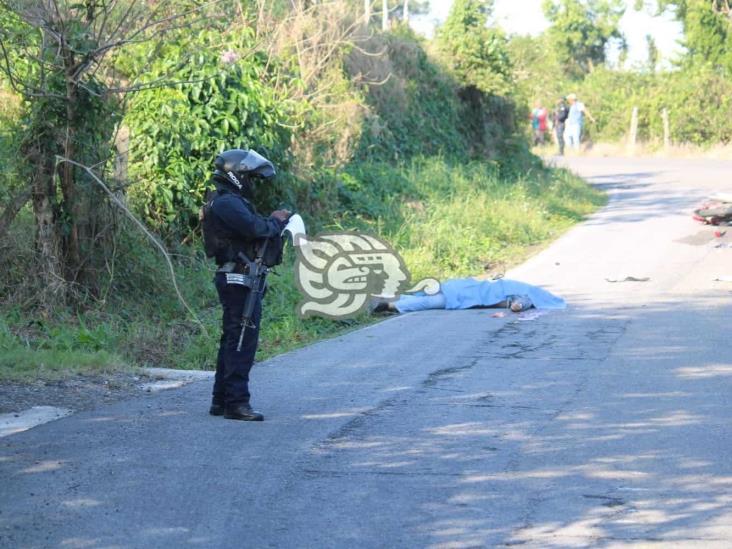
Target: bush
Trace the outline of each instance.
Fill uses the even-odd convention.
[[[482,274],[485,264],[514,263],[523,258],[528,248],[554,237],[602,203],[603,196],[569,173],[541,168],[506,178],[496,162],[462,161],[432,156],[415,158],[403,163],[372,162],[350,166],[346,171],[332,176],[339,189],[340,210],[332,210],[330,220],[320,222],[323,229],[359,230],[384,237],[400,251],[415,280],[426,276],[449,277]],[[212,281],[214,265],[202,257],[200,244],[176,246],[170,249],[180,290],[198,319],[193,319],[175,294],[167,266],[158,250],[130,224],[122,222],[113,241],[114,252],[109,255],[108,276],[100,285],[101,293],[85,310],[62,310],[53,318],[41,318],[24,308],[22,296],[6,292],[0,326],[0,378],[55,377],[67,371],[112,371],[128,364],[182,368],[214,368],[221,311]],[[283,265],[268,280],[258,360],[364,324],[369,318],[339,321],[316,318],[299,319],[294,311],[301,298],[294,281],[292,250],[288,248]],[[21,277],[30,270],[14,255],[13,270]],[[3,291],[28,291],[21,285]]]
[[[707,145],[730,142],[732,138],[732,125],[728,122],[732,108],[732,81],[708,67],[702,66],[679,71],[665,72],[657,74],[610,70],[602,67],[589,75],[577,87],[579,94],[598,122],[591,127],[594,140],[619,140],[627,135],[633,106],[638,106],[638,139],[646,141],[661,141],[663,137],[663,125],[661,113],[664,108],[669,112],[671,140],[677,143],[692,143],[698,145]]]
[[[0,159],[4,168],[0,171],[0,204],[4,204],[9,197],[22,185],[20,174],[22,167],[19,162],[20,156],[19,150],[20,144],[21,118],[22,111],[20,99],[6,88],[0,79]]]
[[[289,154],[288,105],[270,82],[265,59],[258,54],[252,52],[254,38],[252,29],[239,29],[222,39],[221,33],[214,31],[202,31],[190,41],[170,45],[148,74],[149,81],[166,78],[181,82],[173,88],[157,88],[141,92],[134,97],[125,120],[130,129],[130,179],[135,182],[130,191],[131,201],[153,227],[167,234],[185,234],[196,225],[198,212],[216,153],[233,148],[253,148],[273,160],[280,169],[287,169]],[[186,59],[182,66],[177,65],[185,48],[195,48],[198,54]]]
[[[223,149],[253,147],[272,159],[279,169],[275,183],[257,189],[256,202],[263,212],[284,202],[304,215],[310,234],[325,230],[359,230],[385,237],[399,249],[415,277],[481,274],[485,263],[518,260],[529,246],[548,240],[603,201],[574,176],[544,169],[517,128],[515,104],[487,80],[466,83],[434,61],[422,41],[406,28],[370,38],[337,35],[335,44],[317,42],[329,33],[352,25],[346,2],[322,4],[338,21],[317,17],[320,3],[282,24],[282,31],[312,42],[298,50],[310,53],[300,56],[293,45],[259,53],[252,30],[242,25],[225,31],[209,29],[172,36],[159,53],[137,49],[120,65],[134,75],[154,53],[145,83],[175,78],[176,86],[143,90],[132,98],[125,121],[130,131],[129,196],[131,203],[166,241],[181,292],[196,318],[180,303],[161,253],[131,224],[106,211],[114,220],[106,232],[95,294],[69,308],[40,319],[31,306],[36,285],[27,279],[34,263],[32,218],[19,216],[0,258],[10,265],[0,288],[5,324],[0,324],[0,345],[15,362],[15,368],[31,371],[53,359],[66,366],[74,361],[91,369],[123,363],[189,368],[213,368],[221,313],[212,279],[213,265],[203,258],[196,230],[198,210],[215,155]],[[294,312],[300,297],[294,282],[292,252],[269,280],[259,359],[362,324],[366,318],[344,321],[298,318]]]

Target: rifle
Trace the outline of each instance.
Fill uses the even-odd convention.
[[[251,281],[250,291],[245,301],[242,316],[242,325],[237,347],[237,352],[241,351],[244,336],[247,328],[256,328],[256,326],[251,320],[256,303],[264,291],[266,279],[269,269],[262,261],[269,241],[269,239],[265,239],[258,250],[254,262],[246,258],[246,262],[248,265],[248,275]],[[241,258],[244,259],[243,254],[239,254]]]

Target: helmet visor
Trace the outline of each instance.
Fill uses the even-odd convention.
[[[240,161],[240,171],[261,177],[268,178],[276,174],[275,169],[272,163],[254,150],[248,150],[246,156]]]

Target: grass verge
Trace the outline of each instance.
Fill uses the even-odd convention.
[[[353,166],[338,176],[337,188],[339,208],[329,219],[309,220],[325,230],[360,230],[386,238],[402,255],[414,281],[426,276],[444,278],[483,274],[486,265],[504,264],[507,268],[552,240],[606,202],[604,196],[567,171],[538,167],[511,175],[501,175],[496,165],[485,162],[461,163],[442,158],[421,158],[399,166],[372,163]],[[18,295],[8,300],[0,319],[0,380],[25,380],[56,378],[79,373],[108,372],[138,366],[153,366],[186,369],[212,369],[216,358],[220,312],[212,280],[214,266],[203,259],[198,248],[183,248],[175,252],[178,283],[201,323],[190,319],[176,299],[162,260],[145,240],[131,231],[124,231],[118,242],[119,251],[110,270],[109,290],[83,311],[63,311],[53,318],[41,318],[24,308]],[[347,331],[375,320],[364,315],[355,319],[336,321],[317,318],[300,319],[295,312],[300,296],[294,283],[293,254],[288,253],[276,276],[270,276],[258,354],[258,361]]]

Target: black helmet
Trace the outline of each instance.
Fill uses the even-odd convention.
[[[222,152],[215,158],[214,165],[216,170],[214,174],[225,178],[240,190],[247,184],[252,176],[256,176],[266,178],[272,177],[276,173],[273,164],[254,150],[233,149]]]

